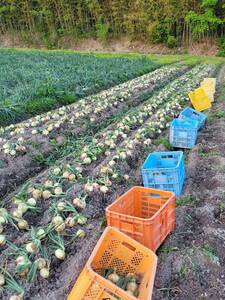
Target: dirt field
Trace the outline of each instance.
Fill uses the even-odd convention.
[[[186,152],[187,160],[187,178],[185,184],[184,194],[181,199],[177,199],[176,220],[176,229],[158,251],[159,257],[159,262],[157,272],[153,300],[166,299],[186,299],[190,300],[201,299],[225,299],[225,255],[224,251],[225,241],[225,202],[224,198],[225,178],[225,112],[224,83],[225,67],[223,67],[218,78],[218,85],[219,89],[216,102],[209,114],[209,118],[206,125],[200,133],[197,146],[189,152]]]

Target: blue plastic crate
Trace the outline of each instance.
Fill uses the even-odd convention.
[[[172,152],[154,152],[150,154],[145,161],[142,167],[142,177],[144,186],[147,187],[174,192],[177,197],[181,194],[184,181],[185,177],[185,169],[183,151],[174,151]]]
[[[198,131],[198,121],[189,119],[174,119],[171,124],[170,127],[170,138],[169,136],[170,143],[173,147],[178,148],[185,148],[190,149],[194,147],[196,143],[197,139]]]
[[[205,123],[206,119],[207,118],[205,114],[197,111],[189,107],[187,107],[180,113],[179,118],[182,119],[190,119],[198,121],[198,127],[199,129],[203,127]]]

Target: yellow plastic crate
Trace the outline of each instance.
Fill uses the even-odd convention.
[[[204,87],[204,89],[211,92],[215,92],[216,86],[216,78],[205,78],[201,83],[201,87]]]
[[[193,91],[188,94],[190,99],[193,106],[197,111],[202,111],[211,108],[212,105],[210,99],[204,89],[200,87]]]

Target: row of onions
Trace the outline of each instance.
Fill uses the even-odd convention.
[[[88,117],[90,122],[94,123],[98,121],[98,115],[108,110],[109,108],[118,107],[142,91],[151,87],[156,88],[160,86],[164,82],[170,79],[182,69],[181,67],[175,66],[173,67],[165,67],[158,69],[151,73],[147,74],[123,84],[102,92],[96,95],[85,98],[76,103],[69,106],[65,106],[58,109],[39,116],[37,116],[19,124],[13,124],[7,127],[0,129],[1,136],[0,139],[0,150],[3,154],[13,156],[17,154],[23,154],[29,150],[28,143],[31,137],[37,138],[39,136],[49,137],[58,129],[62,130],[63,127],[71,126],[71,128],[75,125],[77,121]]]
[[[199,80],[206,76],[213,68],[209,66],[199,66],[172,83],[151,99],[151,103],[141,106],[141,110],[132,115],[125,116],[123,120],[116,124],[114,132],[104,132],[101,142],[96,139],[82,151],[79,157],[74,159],[73,163],[62,166],[58,165],[51,169],[42,183],[36,184],[27,183],[12,199],[13,207],[9,210],[1,207],[0,214],[0,247],[5,247],[5,257],[10,252],[9,261],[1,270],[0,285],[13,289],[19,295],[14,295],[12,299],[22,299],[24,293],[22,288],[13,277],[25,278],[29,281],[34,281],[38,273],[42,277],[48,279],[50,272],[51,262],[55,259],[64,260],[66,256],[66,246],[77,239],[86,237],[83,227],[87,222],[87,218],[84,214],[87,200],[91,200],[93,193],[99,193],[104,198],[106,194],[110,192],[113,187],[113,183],[123,180],[129,180],[129,174],[123,174],[123,164],[135,153],[136,148],[144,145],[151,147],[152,139],[168,125],[169,118],[174,116],[180,109],[180,105],[186,98],[187,91],[195,87]],[[12,225],[21,232],[25,231],[22,244],[18,241],[11,242],[4,230],[8,225]],[[83,176],[84,167],[95,161],[103,153],[107,155],[106,159],[95,169],[95,173],[88,177]],[[44,224],[37,227],[31,227],[26,218],[32,216],[32,220],[44,214]],[[74,195],[72,187],[79,182],[79,192]],[[130,129],[135,124],[139,125],[132,133]],[[153,114],[153,112],[161,103],[165,104]],[[119,135],[119,145],[115,146]],[[132,134],[128,135],[129,130]]]

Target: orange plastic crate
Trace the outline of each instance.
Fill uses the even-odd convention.
[[[85,267],[79,277],[76,283],[68,297],[67,300],[136,300],[138,299],[143,300],[151,300],[155,274],[157,263],[157,257],[153,252],[116,229],[111,227],[107,227],[93,251]],[[135,273],[141,275],[142,280],[139,289],[140,292],[138,298],[131,296],[111,282],[100,275],[101,270],[111,268],[116,269],[117,274],[122,274]]]
[[[142,244],[154,251],[160,246],[166,237],[175,227],[175,196],[173,192],[165,191],[142,187],[133,187],[127,192],[116,200],[116,201],[106,208],[107,226],[113,226]]]

